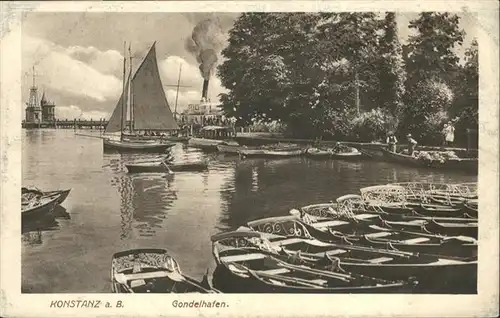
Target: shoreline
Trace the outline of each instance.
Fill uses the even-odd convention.
[[[252,145],[272,143],[280,142],[287,143],[310,144],[316,141],[312,139],[289,138],[277,133],[255,132],[250,132],[246,133],[237,133],[235,139],[239,144]],[[334,140],[324,140],[319,143],[325,145],[332,145],[338,142],[345,145],[358,148],[364,150],[381,151],[381,149],[389,146],[385,143],[361,142],[335,141]],[[474,154],[477,158],[478,149],[471,149],[456,147],[430,146],[418,145],[416,149],[431,151],[454,151],[460,153],[467,153]],[[406,147],[406,144],[398,144],[398,147]]]

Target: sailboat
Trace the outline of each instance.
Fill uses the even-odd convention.
[[[127,125],[126,116],[128,108],[130,112],[130,121],[129,132],[131,136],[135,130],[175,130],[179,129],[168,104],[160,77],[156,56],[155,41],[146,56],[133,76],[132,76],[132,66],[126,78],[126,57],[124,57],[123,82],[123,90],[105,130],[105,134],[120,132],[120,140],[115,140],[108,138],[103,138],[103,146],[104,150],[126,151],[137,151],[162,152],[170,148],[176,144],[172,142],[164,142],[152,140],[144,141],[135,141],[127,138],[125,131]]]

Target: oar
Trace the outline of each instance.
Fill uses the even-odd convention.
[[[358,149],[359,152],[365,156],[371,158],[373,158],[373,155],[369,154],[369,153],[364,151],[360,149]]]
[[[162,163],[168,171],[169,174],[175,174],[173,172],[163,160]]]

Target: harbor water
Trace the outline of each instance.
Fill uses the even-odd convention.
[[[22,174],[24,186],[36,186],[42,190],[73,189],[66,200],[52,215],[22,223],[22,293],[110,293],[111,257],[113,253],[132,248],[150,247],[167,249],[179,263],[184,273],[198,279],[208,270],[211,275],[215,267],[210,240],[211,235],[221,231],[235,229],[251,220],[273,216],[286,215],[290,209],[314,203],[328,202],[342,195],[359,193],[361,187],[394,182],[477,182],[477,177],[459,173],[416,168],[375,161],[347,162],[332,160],[311,160],[307,158],[273,159],[240,159],[236,157],[205,153],[179,144],[172,149],[176,161],[210,158],[209,170],[204,172],[179,172],[172,176],[161,174],[128,174],[125,167],[126,162],[157,159],[162,157],[156,154],[103,154],[102,139],[75,135],[73,130],[23,130]]]

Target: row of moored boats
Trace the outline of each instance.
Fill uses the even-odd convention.
[[[185,293],[249,292],[304,293],[352,293],[429,292],[440,293],[475,292],[477,273],[478,201],[476,184],[446,184],[400,183],[361,188],[360,193],[342,196],[333,202],[314,204],[290,210],[287,215],[253,220],[234,230],[215,234],[211,238],[214,258],[217,264],[211,284],[206,273],[200,281],[183,274],[178,263],[165,249],[140,249],[118,252],[112,257],[112,291],[118,293]],[[22,216],[31,216],[49,212],[66,199],[71,190],[43,191],[33,188],[22,188]]]
[[[354,148],[339,145],[329,148],[322,148],[308,147],[292,144],[277,144],[254,147],[224,144],[202,148],[206,150],[215,150],[220,153],[226,155],[237,155],[243,158],[250,157],[281,158],[295,157],[304,155],[316,158],[327,158],[347,160],[356,160],[364,157],[361,152]],[[164,172],[171,173],[183,171],[202,171],[208,169],[208,160],[177,162],[173,162],[173,157],[170,155],[160,160],[152,161],[130,163],[125,165],[129,173],[153,173]]]
[[[254,220],[234,230],[215,234],[211,238],[214,258],[217,264],[211,285],[207,274],[199,281],[183,274],[178,263],[165,249],[138,249],[116,253],[113,257],[112,266],[113,291],[129,293],[151,292],[168,293],[199,292],[203,293],[226,292],[325,293],[382,293],[401,292],[424,293],[475,292],[477,272],[477,196],[474,184],[441,185],[437,184],[407,183],[374,186],[361,189],[360,193],[340,197],[334,202],[315,204],[291,210],[288,215]]]

